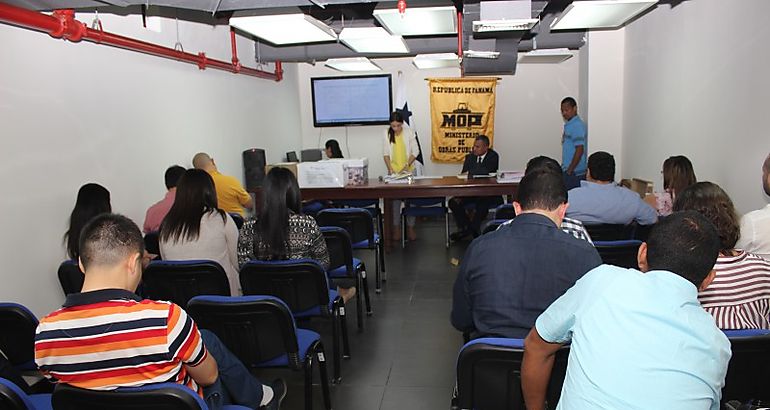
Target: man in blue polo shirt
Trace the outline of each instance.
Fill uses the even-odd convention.
[[[585,179],[587,167],[587,129],[585,124],[577,114],[577,105],[575,99],[571,97],[565,97],[561,103],[561,113],[565,122],[562,138],[562,169],[564,173],[565,183],[568,190],[580,185],[580,181]]]
[[[555,354],[563,344],[571,342],[566,376],[557,410],[570,409],[665,409],[670,410],[703,409],[718,410],[728,364],[731,354],[729,341],[698,301],[698,290],[707,288],[715,276],[713,268],[721,245],[716,230],[706,218],[695,211],[675,213],[660,220],[650,233],[647,243],[641,245],[637,256],[641,271],[602,265],[589,272],[539,316],[534,327],[526,338],[522,374],[522,387],[528,410],[545,410],[545,396]]]

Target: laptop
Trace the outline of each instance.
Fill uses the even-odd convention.
[[[287,162],[299,162],[296,151],[290,151],[292,152],[287,152],[286,155]]]

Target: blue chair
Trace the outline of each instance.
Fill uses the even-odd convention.
[[[52,396],[52,401],[56,410],[101,410],[105,409],[116,410],[208,410],[208,406],[198,394],[186,386],[175,383],[157,383],[134,388],[122,388],[108,391],[92,390],[83,389],[64,384],[57,385]],[[247,410],[248,407],[233,405],[224,405],[224,410]]]
[[[731,343],[732,356],[729,363],[724,387],[722,391],[722,404],[735,400],[745,402],[752,400],[770,401],[770,330],[764,329],[751,329],[749,330],[728,330],[724,331]]]
[[[320,317],[331,320],[332,324],[333,349],[334,357],[333,379],[335,383],[341,382],[341,357],[350,358],[350,352],[344,302],[335,290],[329,289],[328,279],[322,266],[316,261],[308,259],[297,259],[295,260],[267,261],[252,260],[245,264],[240,270],[240,280],[244,295],[267,295],[276,297],[286,304],[296,319],[305,319],[315,317]],[[340,351],[340,333],[342,333],[342,351]]]
[[[382,209],[380,207],[380,199],[361,199],[359,200],[337,200],[332,202],[333,206],[344,208],[361,208],[367,210],[372,216],[372,217],[377,219],[377,230],[380,235],[384,235],[384,221]]]
[[[80,270],[77,261],[73,260],[66,260],[60,264],[57,273],[59,281],[65,296],[74,293],[78,293],[81,291],[84,281],[84,274]]]
[[[380,264],[375,263],[376,269],[376,293],[381,293],[381,281],[385,280],[384,245],[383,240],[380,235],[374,232],[374,226],[372,216],[367,210],[360,208],[335,208],[322,210],[316,217],[319,226],[336,226],[345,229],[350,236],[353,247],[353,249],[367,249],[375,251],[375,258]]]
[[[344,229],[337,227],[320,227],[321,231],[324,236],[330,259],[330,266],[327,272],[328,279],[354,279],[358,290],[363,293],[366,306],[366,312],[367,316],[373,315],[371,305],[365,264],[359,259],[353,257],[352,245],[348,233]],[[360,293],[356,295],[357,322],[359,331],[363,330],[363,308]]]
[[[474,409],[493,410],[525,410],[524,400],[521,389],[521,366],[524,350],[524,341],[520,339],[492,338],[481,338],[466,343],[460,351],[457,363],[457,391],[453,402],[459,409],[468,410]],[[546,396],[546,409],[555,409],[559,399],[565,375],[569,348],[565,346],[557,352]]]
[[[323,209],[325,208],[324,202],[316,200],[310,200],[302,203],[301,213],[307,215],[314,216]]]
[[[34,353],[35,333],[39,322],[32,312],[23,305],[7,302],[9,303],[0,303],[0,349],[13,367],[20,372],[37,372]]]
[[[238,230],[240,230],[244,223],[244,218],[241,214],[232,212],[229,214],[233,220]]]
[[[594,242],[599,241],[611,241],[628,240],[633,239],[635,227],[633,224],[628,225],[620,224],[584,224],[585,228]]]
[[[494,219],[489,221],[488,221],[482,226],[482,230],[481,233],[484,234],[495,231],[503,224],[511,220],[509,219]]]
[[[401,211],[401,244],[403,249],[405,245],[405,232],[406,218],[409,217],[437,216],[443,215],[445,220],[445,246],[449,249],[449,222],[448,209],[446,203],[446,198],[442,197],[436,197],[432,198],[415,198],[404,200],[404,206]]]
[[[142,282],[145,296],[149,299],[171,301],[183,308],[187,306],[188,301],[193,297],[199,295],[217,295],[230,296],[230,285],[225,272],[219,263],[209,260],[196,260],[174,261],[163,260],[165,261],[152,261],[144,271]]]
[[[516,214],[512,204],[501,204],[495,208],[494,215],[494,219],[511,219],[515,218]]]
[[[51,402],[51,394],[36,394],[28,395],[18,386],[12,382],[4,378],[0,378],[0,409],[7,410],[49,410],[53,408]]]
[[[643,242],[631,239],[629,240],[603,241],[595,241],[594,245],[600,256],[603,263],[626,268],[638,269],[638,263],[637,259],[639,247]]]
[[[144,235],[144,244],[145,248],[149,253],[160,256],[159,239],[159,232],[155,231],[153,232],[149,232]]]
[[[331,406],[327,371],[323,345],[319,334],[313,331],[297,328],[289,308],[281,299],[270,296],[246,296],[240,297],[198,296],[191,300],[187,310],[199,326],[215,333],[226,346],[249,368],[289,367],[294,370],[303,369],[305,374],[305,409],[312,410],[312,371],[313,363],[317,358],[325,409],[330,410]]]

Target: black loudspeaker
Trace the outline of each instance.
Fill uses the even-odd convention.
[[[265,169],[266,163],[265,150],[256,148],[245,150],[243,154],[244,178],[247,191],[253,192],[257,188],[261,187],[265,176]]]

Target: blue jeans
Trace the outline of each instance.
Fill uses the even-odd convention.
[[[263,396],[262,384],[254,378],[236,356],[229,351],[215,334],[207,330],[200,330],[204,344],[210,355],[216,360],[219,373],[219,376],[214,384],[203,388],[205,402],[211,410],[220,410],[225,405],[234,404],[248,407],[254,409],[259,409]]]
[[[586,178],[586,173],[569,175],[565,173],[563,174],[566,187],[567,191],[568,190],[581,186],[581,181],[584,181]]]

